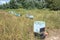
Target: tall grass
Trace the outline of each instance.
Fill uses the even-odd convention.
[[[23,15],[20,17],[14,16],[16,15],[8,14],[9,13],[7,12],[11,10],[10,8],[9,10],[3,10],[1,11],[0,9],[0,40],[36,40],[34,39],[38,40],[38,39],[34,37],[33,30],[33,25],[34,21],[45,21],[46,23],[46,28],[49,29],[56,29],[60,28],[60,11],[52,11],[46,10],[40,9],[42,10],[36,9],[32,10],[20,9],[14,9],[16,10],[12,9],[12,10],[14,10],[15,11]],[[31,13],[30,14],[34,15],[34,19],[30,19],[25,17],[26,12],[27,13]]]

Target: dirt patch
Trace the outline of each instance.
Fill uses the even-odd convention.
[[[60,33],[59,29],[55,29],[51,31],[50,30],[48,31],[49,35],[44,39],[47,40],[60,40]]]

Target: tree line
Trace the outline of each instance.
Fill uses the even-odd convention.
[[[20,8],[31,9],[36,8],[40,9],[47,8],[54,10],[60,10],[60,0],[10,0],[10,2],[2,5],[0,5],[0,9],[15,9]]]

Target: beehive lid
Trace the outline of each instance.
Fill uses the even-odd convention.
[[[35,21],[34,24],[34,32],[39,33],[41,28],[45,28],[45,21]]]

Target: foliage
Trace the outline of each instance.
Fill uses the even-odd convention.
[[[46,0],[47,4],[47,7],[53,10],[60,10],[60,0]]]
[[[23,8],[29,9],[38,8],[38,9],[47,8],[55,10],[59,10],[60,8],[60,0],[10,0],[10,2],[2,5],[0,5],[0,9],[7,9],[8,8],[12,9]]]
[[[10,10],[11,9],[15,9],[19,7],[16,3],[16,1],[14,0],[10,0],[9,5]]]
[[[45,4],[46,6],[45,0],[41,1],[42,0],[10,0],[10,1],[8,5],[4,4],[4,5],[8,6],[9,5],[9,7],[7,8],[14,9],[22,7],[27,9],[38,8],[44,8]],[[4,8],[5,8],[5,7],[4,6]]]
[[[9,8],[9,6],[6,2],[6,4],[0,5],[0,9],[5,9]]]
[[[16,4],[15,0],[10,0],[10,2],[2,5],[0,5],[0,9],[9,9],[7,8],[11,9],[15,9],[20,7]]]

